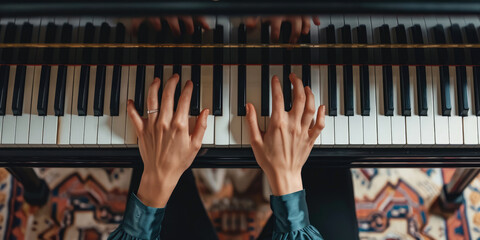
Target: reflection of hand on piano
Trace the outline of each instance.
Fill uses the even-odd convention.
[[[159,78],[156,78],[149,88],[147,101],[148,117],[143,119],[137,112],[133,101],[129,100],[127,110],[130,118],[135,128],[138,139],[139,150],[144,164],[144,169],[138,192],[139,199],[145,204],[149,206],[159,208],[165,206],[180,177],[187,168],[191,165],[201,146],[203,137],[207,124],[208,109],[203,110],[199,116],[192,134],[189,134],[189,117],[188,117],[193,85],[191,81],[187,82],[180,96],[176,111],[174,111],[174,97],[175,89],[179,80],[179,74],[174,74],[167,82],[164,88],[161,101],[161,107],[158,101],[158,93],[161,82]]]
[[[168,25],[174,35],[181,36],[182,30],[180,26],[182,22],[185,27],[185,32],[190,35],[194,33],[194,23],[198,24],[205,29],[209,29],[209,26],[205,17],[199,16],[200,17],[184,16],[165,16],[163,17],[151,17],[144,19],[145,18],[138,18],[132,19],[132,28],[133,32],[137,32],[140,25],[146,19],[152,25],[154,29],[158,31],[162,29],[162,23]]]
[[[263,136],[258,126],[256,113],[255,109],[250,102],[247,106],[247,124],[249,129],[251,145],[257,162],[265,173],[272,189],[273,194],[277,196],[283,195],[299,191],[303,189],[301,174],[301,170],[309,155],[318,136],[325,126],[325,105],[319,107],[315,123],[313,119],[316,110],[314,96],[309,86],[303,87],[302,80],[298,78],[292,73],[289,77],[293,87],[293,99],[292,108],[288,113],[284,109],[284,102],[282,90],[278,77],[274,76],[272,80],[272,113],[269,126]]]
[[[292,26],[290,38],[289,43],[296,43],[298,40],[301,34],[305,35],[309,33],[311,25],[310,22],[310,17],[306,16],[274,16],[270,17],[262,18],[262,22],[266,22],[270,23],[271,27],[271,39],[274,43],[279,41],[280,33],[282,22],[289,22]],[[257,25],[259,18],[257,17],[249,17],[244,20],[247,28],[253,28]],[[311,18],[316,26],[320,25],[319,17],[315,16]]]

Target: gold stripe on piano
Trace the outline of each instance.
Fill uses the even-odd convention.
[[[480,48],[480,44],[169,44],[150,44],[128,43],[92,43],[90,44],[78,43],[5,43],[0,43],[0,48],[369,48],[373,49],[380,48],[423,48],[427,49],[432,48]]]

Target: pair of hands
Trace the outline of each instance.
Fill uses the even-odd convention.
[[[135,126],[140,153],[144,164],[144,170],[137,195],[144,204],[152,207],[164,208],[178,181],[183,173],[192,163],[200,148],[207,124],[208,108],[202,111],[196,121],[194,129],[189,129],[189,108],[193,86],[192,81],[187,81],[179,99],[176,112],[173,111],[175,89],[180,77],[175,73],[166,83],[163,91],[162,102],[159,113],[150,113],[147,118],[140,117],[135,108],[133,101],[129,100],[127,108],[129,116]],[[289,74],[290,80],[293,85],[293,104],[290,112],[285,112],[283,94],[278,77],[274,76],[272,80],[272,114],[269,126],[265,133],[261,132],[258,126],[256,111],[252,104],[247,104],[247,120],[253,152],[258,163],[267,176],[274,195],[282,195],[302,190],[301,170],[307,159],[315,141],[325,126],[325,105],[319,106],[315,122],[313,120],[316,110],[313,93],[309,87],[303,87],[302,81],[293,74]],[[157,77],[148,90],[147,109],[151,110],[158,109],[158,92],[161,82]]]
[[[290,22],[292,27],[289,43],[293,43],[297,42],[301,34],[305,35],[309,33],[311,25],[310,22],[310,17],[304,16],[272,16],[270,17],[262,18],[261,22],[268,22],[271,26],[271,39],[274,43],[279,41],[280,31],[282,22]],[[162,18],[166,24],[167,24],[175,36],[180,36],[181,32],[180,21],[184,24],[186,33],[191,35],[194,31],[194,23],[199,24],[204,29],[209,29],[209,26],[205,17],[200,17],[182,16],[178,17],[174,16],[166,16],[161,18],[157,17],[151,17],[147,18],[151,25],[158,31],[162,29]],[[248,17],[244,19],[245,24],[248,29],[252,29],[256,27],[261,18],[257,17]],[[137,18],[132,20],[132,24],[134,32],[138,31],[138,27],[144,19]],[[315,25],[320,25],[320,21],[318,17],[311,17]]]

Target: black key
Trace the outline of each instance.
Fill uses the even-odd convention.
[[[418,100],[417,98],[418,103],[419,115],[422,116],[427,116],[428,112],[427,92],[426,91],[427,88],[426,83],[426,73],[425,66],[418,66],[416,67],[417,87],[417,94]]]
[[[87,23],[84,30],[84,43],[93,43],[94,41],[95,26],[91,23]],[[83,51],[83,60],[84,64],[88,64],[91,63],[92,59],[92,48],[84,48]]]
[[[156,64],[154,67],[154,78],[157,78],[157,76],[160,80],[160,87],[158,93],[158,104],[159,108],[161,106],[161,102],[163,94],[163,80],[164,82],[163,76],[164,66],[161,64]]]
[[[137,68],[136,76],[135,97],[134,104],[135,102],[135,107],[137,111],[140,116],[143,116],[144,106],[144,102],[145,82],[145,65],[138,65]]]
[[[97,65],[96,76],[95,86],[94,99],[94,107],[93,105],[94,111],[94,116],[103,116],[104,108],[105,87],[105,83],[106,67],[105,65],[99,65],[98,67]]]
[[[417,94],[418,112],[420,116],[427,116],[428,112],[427,90],[426,79],[426,73],[425,66],[416,66],[417,90]],[[422,33],[420,25],[416,24],[417,25],[412,26],[410,30],[411,30],[412,39],[414,44],[423,44],[424,42]],[[415,59],[419,62],[423,62],[425,58],[425,53],[424,49],[415,49],[414,54],[415,52]]]
[[[201,68],[199,64],[201,60],[201,52],[199,48],[193,48],[192,51],[193,60],[197,64],[192,66],[191,72],[192,78],[191,78],[193,86],[192,95],[190,106],[190,115],[194,116],[198,116],[200,113],[200,84]],[[201,26],[195,25],[194,32],[192,39],[192,43],[197,44],[201,44],[202,35],[202,31]]]
[[[466,70],[466,66],[456,66],[457,94],[457,98],[458,114],[461,116],[467,116],[469,108],[468,103],[467,87]],[[460,28],[458,24],[455,24],[450,27],[451,39],[454,44],[463,44],[462,34]],[[455,62],[458,64],[465,64],[465,58],[464,49],[460,48],[456,48],[454,51]]]
[[[457,95],[458,112],[459,116],[468,116],[469,107],[468,102],[468,94],[467,96],[468,89],[467,84],[466,67],[464,66],[456,66],[457,89]]]
[[[120,99],[121,81],[121,70],[122,66],[120,65],[114,65],[112,79],[111,99],[110,102],[110,115],[113,116],[119,116],[119,103]]]
[[[118,65],[114,65],[112,79],[112,84],[110,104],[110,116],[119,116],[120,92],[122,83],[121,82],[122,66],[117,64]],[[117,23],[115,31],[115,43],[125,43],[125,26],[121,23]],[[124,57],[124,50],[120,48],[115,50],[115,57],[121,64]]]
[[[441,66],[439,67],[440,79],[441,100],[442,108],[442,116],[450,116],[451,114],[451,108],[450,89],[449,70],[448,66]]]
[[[61,43],[71,43],[72,39],[73,26],[67,23],[66,23],[62,25],[61,39]],[[69,55],[69,48],[61,48],[60,50],[59,59],[60,57],[60,62],[64,63],[68,63],[69,61],[70,56]]]
[[[55,97],[54,104],[54,108],[55,116],[64,116],[65,95],[66,87],[67,70],[67,66],[65,65],[60,65],[58,68],[56,87]]]
[[[394,109],[393,98],[393,87],[392,70],[392,66],[387,65],[382,67],[383,82],[384,108],[384,112],[385,116],[393,116]],[[391,44],[390,32],[389,25],[385,24],[380,27],[380,40],[382,44]],[[386,63],[391,63],[391,48],[381,48],[382,56],[382,60]]]
[[[283,89],[284,103],[285,111],[290,111],[292,106],[292,94],[291,83],[289,77],[289,76],[291,72],[291,51],[287,49],[286,48],[283,52],[284,63],[283,68]],[[283,22],[281,26],[281,38],[283,43],[288,43],[291,33],[291,23],[287,22]]]
[[[26,66],[24,65],[18,65],[16,69],[15,81],[14,88],[12,106],[12,110],[14,115],[17,116],[21,116],[22,114],[23,106],[24,92],[25,80],[26,70]]]
[[[303,48],[302,51],[302,57],[303,61],[302,68],[302,77],[303,85],[306,86],[311,87],[311,69],[310,65],[311,57],[311,49],[309,48]],[[309,44],[311,41],[310,31],[307,35],[302,34],[300,38],[300,42],[304,44]]]
[[[345,116],[354,116],[353,91],[353,80],[352,65],[348,64],[343,66],[344,84],[344,100]],[[349,25],[342,26],[342,42],[345,44],[351,44],[352,42],[351,33],[351,29]],[[351,49],[343,49],[343,59],[344,63],[351,61],[352,57],[352,53]]]
[[[174,110],[175,112],[178,104],[178,102],[179,98],[181,94],[181,80],[182,76],[181,65],[173,65],[173,74],[175,74],[175,73],[179,75],[179,80],[176,86],[174,96]]]
[[[269,116],[269,94],[270,96],[269,89],[270,76],[269,68],[269,64],[262,64],[261,71],[261,116]],[[261,28],[261,44],[268,44],[270,36],[269,31],[269,23],[262,23]],[[270,58],[270,53],[268,48],[262,48],[262,57],[261,59],[262,63],[268,63]]]
[[[473,78],[474,83],[474,87],[475,103],[475,114],[476,116],[480,116],[480,67],[478,66],[474,66],[473,69],[473,74],[474,80]]]
[[[337,116],[337,105],[336,78],[336,65],[329,65],[328,68],[328,116]],[[335,32],[334,25],[330,24],[326,30],[326,36],[328,44],[332,44],[336,43]],[[336,59],[335,49],[329,48],[327,51],[328,59],[335,63]]]
[[[15,40],[16,35],[17,27],[15,24],[10,22],[9,24],[8,22],[5,32],[4,43],[13,43]],[[12,62],[13,56],[13,48],[4,48],[2,52],[2,58],[3,62]]]
[[[369,116],[370,114],[370,105],[369,92],[370,94],[369,87],[369,70],[367,65],[361,65],[359,71],[360,69],[360,89],[361,109],[361,115],[364,116]]]
[[[442,25],[436,25],[433,29],[434,34],[435,38],[435,42],[438,44],[446,44],[446,39],[444,29]],[[448,53],[446,48],[438,48],[437,50],[438,56],[437,56],[439,61],[442,63],[443,63],[447,64],[448,58]]]
[[[6,101],[7,93],[9,78],[10,66],[8,65],[0,65],[0,116],[1,116],[5,115],[6,111]]]
[[[190,106],[190,115],[194,116],[198,116],[200,113],[200,82],[201,70],[200,65],[193,65],[191,69],[192,77],[191,81],[192,81],[193,86],[192,95]]]
[[[395,26],[396,39],[396,43],[401,44],[407,44],[407,38],[405,26],[402,24],[401,24],[396,27]],[[398,50],[398,58],[400,63],[403,64],[407,64],[408,60],[408,53],[406,48],[401,48],[399,49]]]
[[[238,92],[238,96],[237,116],[246,116],[246,65],[245,67],[246,61],[246,49],[240,47],[238,54],[238,60],[240,65],[238,67],[238,88],[237,86]],[[246,28],[244,24],[240,24],[238,31],[238,44],[246,44],[247,33],[246,32]]]
[[[77,105],[78,116],[85,116],[87,115],[88,95],[89,86],[90,70],[90,66],[88,65],[82,65],[81,67],[80,78],[79,87],[78,92],[79,90]]]
[[[392,70],[392,66],[383,66],[382,70],[383,78],[383,88],[384,100],[383,98],[384,104],[384,110],[385,116],[393,116],[394,111],[393,94]]]
[[[402,111],[402,116],[411,116],[411,111],[410,92],[409,71],[408,66],[404,65],[403,65],[399,67],[400,73],[401,103]]]
[[[329,65],[328,68],[328,104],[329,110],[328,112],[329,116],[337,116],[337,104],[336,83],[336,66],[334,65]]]
[[[49,90],[50,82],[50,78],[51,66],[47,65],[43,65],[41,69],[40,79],[39,90],[38,88],[39,93],[38,94],[37,107],[38,115],[41,116],[46,116],[47,114]]]
[[[361,116],[370,116],[370,104],[369,93],[370,95],[369,86],[369,70],[368,65],[362,65],[359,67],[360,75],[360,88],[361,110]],[[367,40],[366,25],[360,25],[357,29],[357,35],[358,43],[363,44],[367,44]],[[367,49],[359,49],[359,59],[360,63],[364,63],[368,62],[368,53]]]
[[[100,32],[99,43],[109,43],[111,27],[108,25],[110,24],[103,22],[100,28]],[[108,62],[108,56],[109,56],[108,52],[108,48],[100,48],[98,52],[98,56],[99,64],[107,64]]]
[[[214,60],[216,63],[213,68],[213,103],[212,108],[214,116],[222,116],[223,111],[222,106],[223,108],[223,92],[222,94],[223,86],[223,67],[221,64],[223,61],[223,48],[214,48]],[[223,26],[217,24],[214,33],[214,43],[224,43],[224,35],[223,37],[224,31]]]

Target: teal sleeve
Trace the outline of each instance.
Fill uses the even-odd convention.
[[[280,196],[275,196],[271,195],[270,199],[272,209],[275,219],[275,225],[273,233],[273,240],[321,240],[323,239],[320,233],[314,226],[310,225],[308,210],[305,197],[305,189],[300,191]]]
[[[155,208],[144,205],[132,192],[129,197],[124,215],[123,221],[116,230],[111,233],[108,239],[115,240],[132,240],[149,239],[156,240],[160,239],[161,224],[165,213],[165,208]]]

